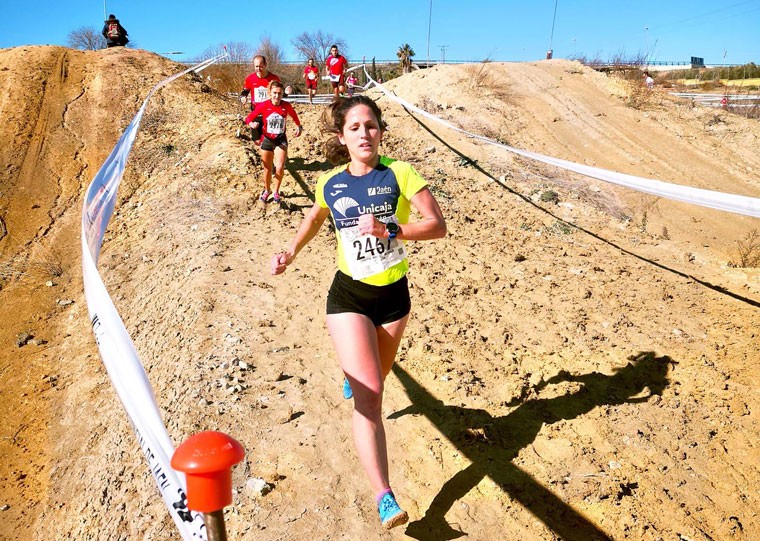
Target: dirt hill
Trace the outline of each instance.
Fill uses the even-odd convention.
[[[177,444],[200,430],[223,430],[246,446],[246,460],[234,470],[235,500],[226,513],[230,539],[278,540],[388,538],[495,540],[510,539],[750,540],[760,538],[760,435],[756,364],[760,323],[760,280],[757,269],[736,268],[737,243],[758,227],[758,220],[646,196],[522,159],[409,114],[375,91],[390,126],[382,151],[410,162],[426,177],[444,210],[451,234],[443,241],[410,244],[413,313],[396,369],[387,384],[385,408],[394,488],[412,520],[407,528],[383,533],[351,443],[349,402],[342,400],[340,372],[324,325],[324,299],[334,268],[335,241],[327,226],[283,277],[268,275],[268,257],[288,243],[313,195],[316,177],[328,168],[320,154],[319,106],[296,106],[307,133],[292,142],[282,208],[257,202],[261,167],[248,141],[235,137],[242,106],[213,92],[202,80],[187,75],[153,97],[133,151],[98,266],[150,377],[170,435]],[[0,49],[0,287],[0,510],[0,539],[178,539],[98,355],[88,320],[81,280],[79,229],[83,191],[152,86],[181,67],[151,53],[125,49],[84,52],[55,47]],[[674,100],[658,90],[649,95],[574,63],[558,60],[534,63],[441,66],[395,79],[386,86],[405,99],[462,127],[513,146],[612,170],[760,198],[760,124]],[[262,477],[273,491],[256,496],[245,482]]]

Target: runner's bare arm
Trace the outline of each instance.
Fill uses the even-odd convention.
[[[413,196],[411,200],[412,204],[422,217],[420,220],[406,224],[401,224],[397,237],[406,240],[430,240],[444,237],[447,233],[447,228],[444,216],[437,201],[431,192],[428,187],[424,187]]]
[[[302,248],[316,235],[329,213],[329,209],[323,208],[315,203],[302,222],[290,247],[286,252],[282,252],[274,255],[271,261],[271,271],[273,275],[281,274],[293,261]]]
[[[412,197],[411,202],[418,212],[422,215],[422,219],[411,223],[401,224],[396,238],[407,240],[430,240],[444,237],[447,232],[446,223],[439,205],[428,188],[424,187]],[[361,234],[368,234],[380,238],[385,238],[389,236],[385,224],[376,219],[373,214],[366,214],[359,217],[358,227]]]

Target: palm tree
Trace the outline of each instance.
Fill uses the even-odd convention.
[[[402,71],[402,73],[409,73],[411,70],[412,58],[415,54],[414,50],[411,47],[408,43],[406,43],[399,47],[397,52],[397,56],[399,59]]]

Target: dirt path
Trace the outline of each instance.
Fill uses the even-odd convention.
[[[341,377],[324,325],[324,296],[334,270],[335,240],[326,226],[284,276],[268,275],[267,258],[287,243],[310,204],[317,176],[326,168],[320,153],[317,123],[321,108],[298,106],[307,133],[292,142],[282,208],[258,203],[260,165],[245,141],[235,138],[238,108],[188,77],[156,96],[144,119],[99,266],[150,377],[170,435],[177,443],[206,428],[225,431],[245,444],[247,458],[234,472],[234,501],[225,514],[231,539],[283,540],[381,538],[450,539],[753,539],[759,537],[758,396],[753,369],[758,344],[760,281],[756,270],[727,268],[734,242],[757,224],[752,220],[635,194],[519,159],[414,118],[386,98],[379,98],[390,125],[383,151],[411,162],[428,179],[446,214],[451,234],[440,242],[410,244],[413,315],[385,396],[393,485],[413,521],[406,529],[383,533],[353,450],[349,426],[351,406],[340,394]],[[0,241],[4,264],[0,300],[12,309],[0,326],[0,399],[11,405],[0,431],[1,539],[177,539],[120,405],[103,369],[88,326],[78,267],[78,194],[102,160],[152,84],[177,67],[141,51],[83,53],[43,47],[0,51],[0,65],[10,66],[17,87],[27,72],[69,96],[62,123],[47,114],[48,135],[60,124],[68,135],[30,144],[41,110],[32,100],[0,103],[8,122],[3,132],[5,164],[0,208],[10,236]],[[465,67],[443,66],[389,83],[397,94],[448,119],[516,146],[610,169],[759,197],[756,125],[720,112],[701,110],[656,94],[641,108],[628,107],[619,84],[573,63],[554,61],[534,64],[490,64],[477,89]],[[59,186],[44,186],[54,219],[29,213],[23,227],[7,213],[23,180],[36,174],[22,157],[52,148],[60,163],[83,173],[61,173]],[[61,246],[63,273],[48,288],[27,259],[37,244]],[[46,338],[47,344],[17,347],[13,340],[22,331]],[[110,133],[97,133],[88,114],[117,120]],[[246,486],[254,476],[266,480],[273,490],[262,498]],[[21,230],[32,236],[43,228],[38,244],[9,243]],[[108,82],[118,64],[119,85]]]

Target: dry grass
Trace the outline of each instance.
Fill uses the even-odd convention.
[[[0,262],[0,290],[6,283],[29,278],[33,280],[47,281],[61,277],[64,273],[63,259],[59,250],[55,248],[45,248],[38,243],[30,247],[28,259],[22,255]]]
[[[0,263],[0,286],[4,283],[13,279],[18,278],[24,275],[25,273],[17,268],[12,262],[4,261]]]
[[[429,113],[434,114],[441,112],[443,108],[440,104],[436,102],[426,95],[423,95],[419,100],[417,106],[421,109]]]
[[[760,231],[753,229],[747,233],[743,239],[736,241],[737,247],[737,260],[729,262],[729,266],[739,268],[756,268],[760,267]]]
[[[35,274],[40,274],[45,278],[57,278],[63,275],[64,271],[62,261],[63,259],[61,253],[55,248],[47,248],[41,247],[36,254],[31,256],[29,265],[30,273]]]
[[[468,82],[472,89],[484,96],[503,101],[509,96],[508,90],[508,86],[495,75],[492,67],[488,61],[479,63],[466,65],[464,69],[466,76],[465,80]]]

